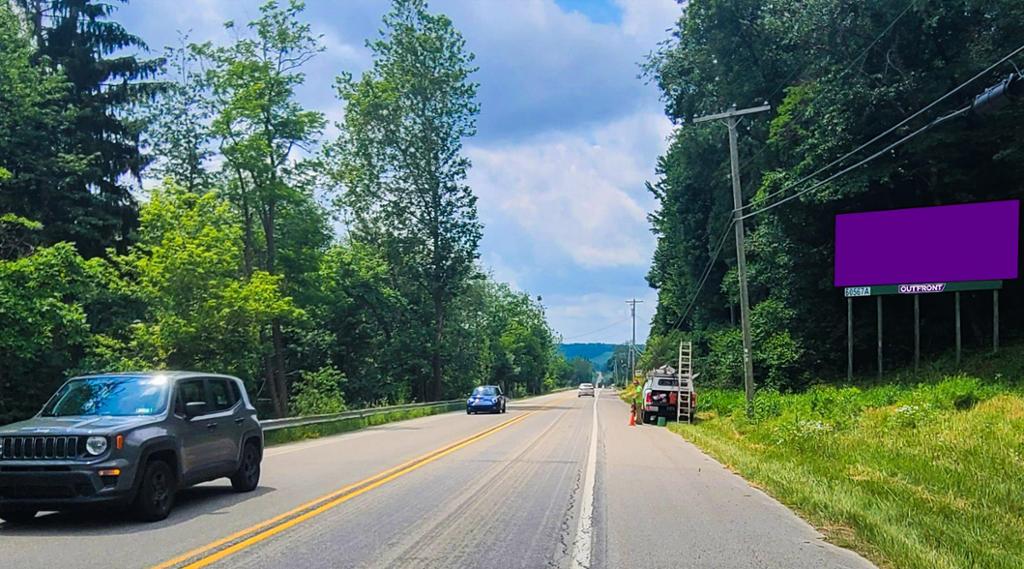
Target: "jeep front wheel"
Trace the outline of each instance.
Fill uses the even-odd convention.
[[[250,442],[245,445],[243,452],[242,459],[238,470],[230,479],[233,489],[239,492],[247,492],[255,490],[258,486],[260,477],[260,451],[255,443]]]
[[[176,484],[174,474],[169,465],[161,460],[154,460],[147,463],[134,504],[135,513],[142,521],[159,521],[165,519],[169,514],[174,502]]]

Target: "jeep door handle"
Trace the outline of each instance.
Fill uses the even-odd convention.
[[[206,426],[207,429],[216,429],[218,425],[216,422],[212,422],[214,423],[208,423]]]
[[[243,417],[238,417],[233,420],[235,424],[240,424],[246,419]]]

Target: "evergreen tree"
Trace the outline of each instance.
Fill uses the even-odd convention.
[[[33,208],[38,220],[44,224],[43,239],[48,242],[67,240],[75,242],[84,256],[100,255],[109,245],[124,249],[131,232],[137,224],[137,206],[126,178],[139,177],[148,160],[138,147],[142,124],[130,118],[130,111],[160,88],[158,84],[147,80],[160,71],[161,59],[141,59],[125,51],[147,51],[146,43],[110,19],[116,7],[100,0],[15,0],[26,17],[37,47],[35,62],[63,73],[69,84],[64,103],[72,110],[71,125],[63,133],[66,152],[81,167],[70,176],[35,186],[32,195],[24,196],[18,205]]]
[[[22,244],[16,247],[1,247],[0,256],[8,258],[29,249],[40,240],[39,219],[51,220],[60,208],[50,196],[59,191],[62,180],[78,175],[82,168],[81,160],[67,149],[65,133],[71,128],[71,113],[65,108],[68,86],[61,72],[34,64],[37,55],[25,23],[7,2],[0,2],[0,219],[31,221],[36,230],[23,237],[18,227],[25,227],[24,223],[4,223],[5,244],[14,239]]]

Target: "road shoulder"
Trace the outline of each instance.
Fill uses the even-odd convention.
[[[818,569],[822,567],[860,569],[874,568],[872,564],[856,554],[826,542],[821,534],[785,506],[758,490],[686,441],[665,429],[651,426],[628,427],[628,406],[615,397],[601,399],[603,454],[602,505],[599,509],[602,543],[597,544],[595,566],[608,568],[632,566],[650,568],[700,567]]]

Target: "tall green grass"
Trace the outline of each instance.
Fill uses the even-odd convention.
[[[971,374],[946,374],[934,369],[918,375],[904,374],[895,383],[843,387],[817,386],[803,393],[787,394],[767,391],[757,394],[753,419],[746,416],[743,393],[738,390],[701,390],[699,422],[670,427],[807,518],[835,542],[855,549],[882,566],[906,568],[1024,568],[1024,364],[1024,349],[1017,347],[999,358],[1007,365],[994,366],[991,360],[965,366]]]

